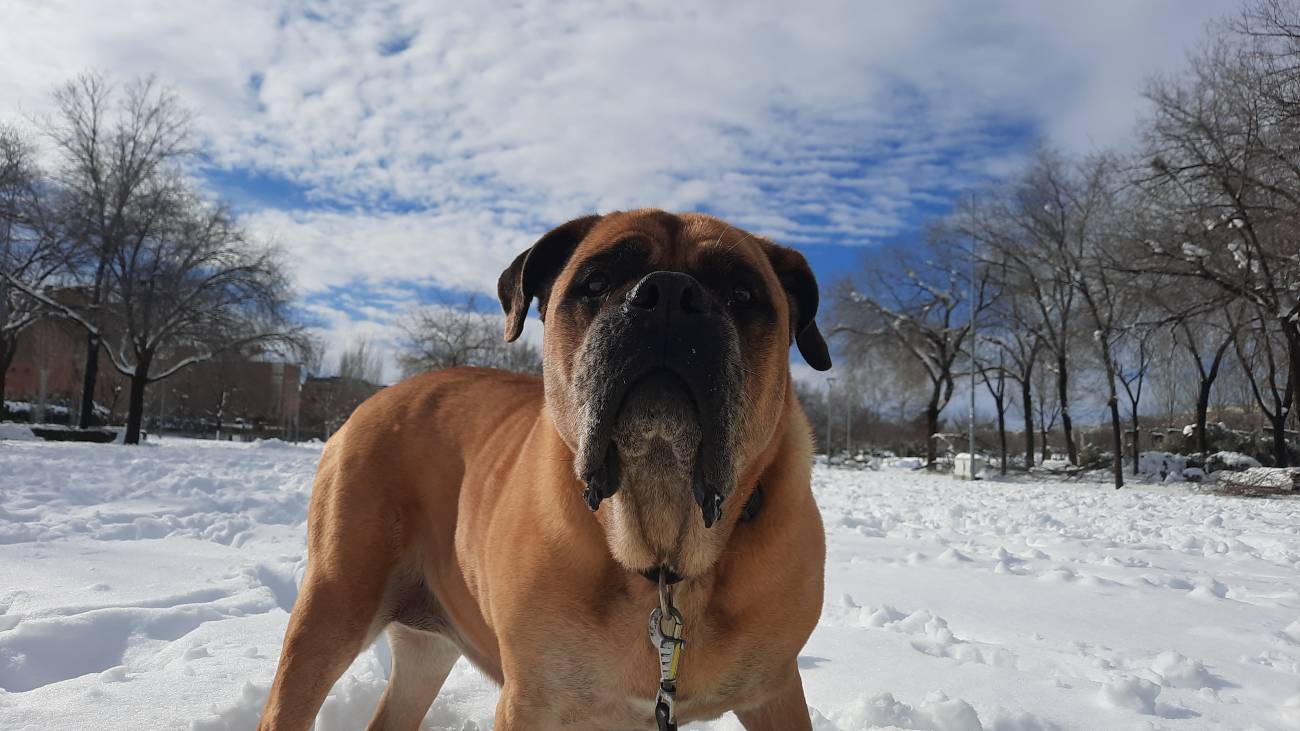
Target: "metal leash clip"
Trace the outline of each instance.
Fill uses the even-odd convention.
[[[660,605],[651,612],[649,624],[650,639],[659,654],[660,684],[656,698],[655,717],[659,731],[676,731],[676,685],[681,655],[685,644],[683,638],[684,623],[682,616],[674,606],[664,576],[661,570],[659,580],[659,591]]]

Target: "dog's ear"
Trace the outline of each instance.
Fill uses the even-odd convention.
[[[832,366],[827,345],[817,326],[815,319],[819,303],[819,292],[816,280],[806,260],[801,253],[793,249],[765,242],[768,256],[772,266],[787,295],[790,313],[791,337],[806,362],[815,369],[821,371],[829,370]]]
[[[511,264],[500,276],[498,282],[498,295],[505,315],[505,340],[514,341],[521,334],[532,298],[537,297],[543,320],[551,286],[577,246],[602,216],[594,215],[572,220],[548,232],[531,247],[518,255]]]

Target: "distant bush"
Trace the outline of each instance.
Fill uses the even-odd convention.
[[[1271,436],[1261,431],[1246,432],[1233,430],[1223,423],[1207,423],[1206,430],[1211,455],[1222,452],[1234,452],[1249,456],[1265,466],[1275,466],[1274,447]],[[1159,444],[1162,450],[1187,456],[1189,467],[1206,468],[1206,472],[1218,471],[1216,466],[1206,466],[1206,457],[1199,452],[1199,441],[1196,436],[1194,425],[1187,425],[1182,431],[1167,434]],[[1288,443],[1289,464],[1300,464],[1300,451]]]
[[[1105,468],[1111,465],[1112,458],[1111,453],[1091,444],[1085,444],[1078,449],[1078,466],[1082,469],[1088,470]]]

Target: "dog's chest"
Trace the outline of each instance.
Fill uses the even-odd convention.
[[[548,652],[546,665],[554,670],[544,682],[551,697],[549,705],[558,712],[559,720],[576,728],[625,729],[653,729],[655,697],[659,684],[659,659],[646,630],[631,638],[625,631],[606,636],[576,632],[566,637],[564,645]],[[730,636],[704,624],[685,631],[686,642],[679,673],[677,709],[679,722],[716,717],[731,709],[751,706],[762,700],[776,679],[776,665],[767,661],[775,655],[762,647],[761,639]]]

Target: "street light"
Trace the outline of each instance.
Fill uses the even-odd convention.
[[[970,473],[968,477],[971,481],[977,479],[976,444],[975,432],[976,426],[976,370],[977,322],[976,311],[977,307],[976,296],[976,242],[972,235],[970,242],[970,255],[969,266],[970,270],[969,293],[969,303],[970,315],[969,326],[970,358],[970,386],[968,451],[970,463]]]
[[[855,398],[851,395],[846,401],[845,426],[845,451],[849,458],[853,457],[851,442],[851,420],[852,414],[855,404]],[[851,384],[848,390],[853,391]]]
[[[827,463],[829,466],[832,452],[831,446],[832,444],[832,427],[833,401],[832,394],[833,388],[836,378],[832,376],[827,378],[827,405],[826,403],[827,412],[826,449]]]

